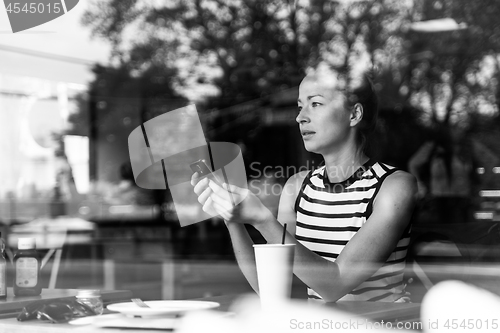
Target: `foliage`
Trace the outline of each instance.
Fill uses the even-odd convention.
[[[405,89],[410,102],[425,111],[426,121],[431,124],[447,128],[455,127],[463,130],[471,124],[470,117],[471,113],[482,113],[497,114],[499,101],[496,97],[499,92],[497,79],[500,74],[497,55],[500,50],[500,24],[497,18],[500,13],[500,9],[495,1],[484,1],[474,2],[463,0],[452,0],[436,1],[425,0],[420,2],[420,10],[414,15],[414,19],[429,20],[444,17],[452,17],[458,22],[468,25],[466,29],[454,31],[447,31],[424,34],[408,33],[411,72],[408,77]]]
[[[209,96],[208,107],[224,108],[275,93],[298,85],[307,67],[323,59],[339,69],[347,69],[368,58],[380,66],[389,63],[402,46],[397,37],[407,9],[403,1],[387,0],[345,3],[315,0],[305,1],[259,0],[237,1],[211,0],[168,1],[162,5],[136,1],[97,3],[85,16],[84,23],[90,26],[94,34],[113,43],[116,57],[131,63],[136,69],[143,69],[153,64],[161,64],[178,69],[178,76],[173,79],[187,97],[194,101]],[[135,26],[136,34],[125,40],[129,26]]]
[[[497,116],[500,103],[500,20],[500,7],[495,0],[472,1],[468,0],[374,0],[368,1],[342,0],[332,1],[310,0],[174,0],[163,2],[153,2],[142,0],[111,0],[106,2],[96,1],[84,17],[84,23],[92,29],[94,35],[109,41],[113,44],[113,60],[132,77],[146,77],[160,73],[173,94],[181,95],[193,102],[202,103],[208,115],[218,115],[214,123],[232,124],[224,127],[229,137],[241,137],[242,129],[258,128],[258,119],[249,116],[246,127],[234,126],[238,121],[234,105],[243,110],[264,107],[270,96],[297,86],[308,67],[322,61],[341,71],[352,72],[363,68],[363,64],[373,65],[376,85],[384,112],[381,123],[384,131],[378,133],[379,141],[389,146],[395,141],[386,133],[400,133],[411,146],[397,146],[387,157],[401,165],[426,137],[436,142],[444,149],[449,170],[455,145],[472,146],[470,140],[478,140],[479,124]],[[413,22],[450,18],[468,28],[454,31],[417,32],[411,29]],[[436,157],[431,153],[429,161]]]
[[[116,123],[120,123],[130,130],[142,123],[162,113],[187,104],[186,100],[174,91],[168,78],[175,76],[175,71],[164,67],[156,67],[152,66],[137,76],[132,76],[133,71],[128,64],[123,63],[117,67],[106,67],[99,65],[94,66],[93,71],[95,75],[95,79],[90,85],[88,92],[77,97],[78,108],[79,112],[70,115],[69,122],[72,126],[65,134],[84,135],[89,135],[89,124],[90,118],[89,105],[93,104],[99,123],[99,130],[106,135],[118,129]]]

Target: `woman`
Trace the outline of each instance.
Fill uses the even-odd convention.
[[[364,74],[348,83],[340,76],[324,68],[318,68],[307,75],[299,85],[298,112],[297,120],[306,150],[323,155],[325,164],[312,172],[299,172],[288,180],[281,195],[277,220],[249,190],[225,184],[221,187],[206,179],[198,182],[196,173],[191,177],[195,192],[205,211],[219,214],[226,222],[239,266],[254,290],[258,289],[252,241],[243,224],[247,223],[253,225],[269,243],[280,243],[282,233],[282,224],[286,223],[288,232],[286,242],[296,244],[294,264],[294,274],[308,286],[309,298],[320,298],[326,301],[335,301],[339,300],[396,301],[403,296],[403,273],[409,237],[409,226],[417,191],[416,181],[410,174],[369,159],[363,152],[367,134],[375,127],[377,111],[377,99],[370,81]],[[233,207],[228,193],[241,198],[239,206]]]

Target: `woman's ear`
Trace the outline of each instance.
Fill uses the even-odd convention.
[[[356,126],[362,120],[363,116],[363,112],[364,112],[362,104],[358,103],[356,103],[353,107],[352,109],[350,121],[351,121],[351,126]]]

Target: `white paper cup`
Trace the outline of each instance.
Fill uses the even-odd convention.
[[[295,244],[256,244],[254,247],[259,289],[259,294],[263,310],[269,310],[276,309],[276,306],[290,298],[293,273],[293,263]]]

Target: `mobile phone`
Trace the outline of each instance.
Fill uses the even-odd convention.
[[[190,164],[190,167],[193,172],[198,172],[200,178],[202,178],[206,176],[210,179],[214,181],[220,186],[222,187],[222,183],[212,172],[204,159],[201,159],[197,161]]]

